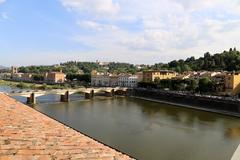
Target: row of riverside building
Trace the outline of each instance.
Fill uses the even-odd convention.
[[[240,91],[240,72],[231,71],[233,72],[224,71],[214,72],[216,71],[210,72],[212,71],[199,71],[197,72],[186,72],[180,75],[178,75],[174,78],[179,79],[193,79],[197,81],[198,82],[200,78],[208,77],[215,85],[214,84],[215,88],[214,89],[217,95],[231,96],[235,96],[239,95]]]
[[[117,75],[108,73],[100,73],[94,70],[93,70],[91,74],[91,86],[100,87],[118,87],[116,86],[125,87],[131,87],[129,88],[137,87],[138,82],[141,82],[143,78],[143,76],[142,72],[137,73],[136,75],[126,74],[121,74]]]
[[[116,75],[108,73],[101,73],[97,72],[94,70],[91,75],[91,85],[97,87],[113,87],[117,86],[122,87],[131,87],[129,88],[137,87],[138,82],[153,82],[158,79],[158,80],[169,79],[177,79],[181,80],[186,79],[194,79],[198,84],[198,81],[202,78],[208,77],[210,79],[214,82],[215,86],[215,90],[216,94],[221,95],[235,96],[239,94],[240,92],[240,73],[238,72],[233,72],[221,71],[217,72],[213,71],[190,71],[179,74],[177,72],[168,70],[158,70],[152,71],[154,70],[139,72],[134,75],[128,74],[122,74]]]
[[[115,86],[124,87],[131,87],[129,88],[137,87],[137,85],[138,83],[143,81],[147,82],[151,82],[155,80],[154,79],[158,78],[159,79],[170,79],[177,76],[176,72],[164,70],[165,71],[149,71],[139,72],[134,75],[130,74],[121,74],[117,75],[108,73],[102,73],[96,72],[94,69],[91,74],[91,85],[97,87],[117,87]]]
[[[155,80],[172,79],[181,79],[179,80],[188,79],[193,79],[197,82],[202,78],[207,77],[213,81],[215,85],[215,90],[216,94],[223,95],[227,95],[234,96],[239,95],[240,91],[240,72],[214,71],[190,71],[179,74],[174,71],[166,70],[154,70],[156,71],[151,70],[147,71],[139,72],[133,75],[131,74],[118,74],[118,75],[107,73],[100,73],[95,70],[91,71],[91,86],[100,87],[126,87],[133,88],[137,86],[139,82],[154,82]],[[43,79],[42,82],[51,84],[62,83],[66,82],[66,75],[61,71],[59,72],[49,72],[42,74]],[[33,78],[35,74],[29,73],[19,73],[17,67],[12,67],[11,72],[11,76],[12,80],[21,81],[34,82]]]
[[[66,75],[61,71],[59,72],[47,72],[43,74],[40,75],[44,78],[43,79],[42,82],[50,84],[64,83],[66,79]],[[18,72],[18,68],[16,67],[12,67],[11,70],[11,79],[16,81],[33,82],[34,80],[33,78],[35,74],[33,73],[20,73]]]

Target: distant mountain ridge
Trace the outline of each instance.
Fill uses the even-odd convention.
[[[7,67],[0,65],[0,69],[9,69],[9,67]]]

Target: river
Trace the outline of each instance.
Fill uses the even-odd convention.
[[[116,98],[96,97],[92,100],[86,100],[81,96],[74,96],[79,98],[79,101],[74,101],[67,103],[55,103],[60,97],[51,95],[42,97],[37,101],[39,102],[34,108],[39,111],[44,113],[72,127],[77,130],[123,152],[128,154],[138,159],[145,160],[230,160],[236,148],[240,142],[240,119],[238,118],[211,113],[159,103],[152,102],[131,98],[118,97]],[[23,102],[24,98],[14,97]]]

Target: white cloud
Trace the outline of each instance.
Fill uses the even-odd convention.
[[[87,21],[83,20],[85,21],[80,21],[76,23],[81,27],[83,27],[87,29],[91,29],[99,31],[105,31],[103,30],[107,31],[112,30],[117,30],[118,28],[117,26],[113,25],[105,24],[101,24],[97,22],[93,21]]]
[[[8,19],[9,18],[7,13],[5,12],[0,12],[0,20],[3,19]],[[6,2],[6,0],[0,0],[0,5]]]
[[[134,0],[74,0],[62,0],[63,5],[76,13],[76,21],[81,30],[83,31],[72,37],[73,40],[93,47],[99,52],[99,57],[107,55],[115,60],[119,59],[125,61],[133,60],[131,61],[152,63],[162,61],[167,61],[178,58],[185,58],[192,55],[199,56],[207,51],[214,52],[218,52],[235,46],[240,48],[240,40],[239,42],[240,33],[239,29],[240,25],[240,0],[197,0],[193,1],[185,0]]]
[[[0,0],[0,4],[4,3],[6,0]]]
[[[103,15],[110,15],[118,13],[119,9],[120,9],[118,3],[115,3],[111,0],[62,0],[62,4],[69,9],[78,12],[87,12],[91,14],[98,15],[98,14]]]

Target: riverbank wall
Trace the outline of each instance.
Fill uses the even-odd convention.
[[[233,116],[240,117],[240,101],[229,98],[202,95],[188,94],[173,92],[163,91],[152,89],[148,89],[136,88],[128,91],[130,97],[140,98],[141,99],[170,104],[178,106],[183,107],[191,108],[200,110],[212,112]]]

